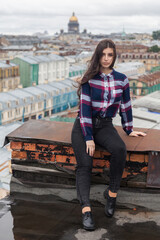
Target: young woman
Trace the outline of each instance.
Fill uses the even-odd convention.
[[[93,157],[95,149],[95,143],[101,146],[111,153],[110,164],[110,180],[109,187],[106,189],[105,194],[106,199],[105,214],[109,217],[113,217],[116,201],[117,192],[119,189],[122,175],[126,159],[126,147],[112,123],[112,118],[115,117],[118,110],[121,117],[122,126],[127,135],[135,137],[139,136],[145,136],[146,134],[142,132],[133,131],[132,118],[132,113],[128,78],[122,73],[115,71],[113,67],[116,59],[116,48],[114,42],[108,39],[106,39],[99,42],[92,57],[87,70],[80,82],[78,90],[78,94],[80,98],[79,111],[72,130],[72,144],[77,162],[76,177],[76,181],[77,195],[82,208],[82,218],[83,228],[87,230],[94,230],[95,226],[92,216],[89,196],[90,194],[90,187]]]

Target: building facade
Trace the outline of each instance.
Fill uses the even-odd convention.
[[[42,84],[54,81],[58,81],[63,80],[69,76],[69,65],[68,60],[63,57],[54,54],[50,54],[48,55],[38,56],[34,56],[30,55],[17,58],[13,59],[12,62],[19,64],[20,68],[20,76],[23,87],[27,87],[35,85]]]
[[[152,52],[152,53],[147,52],[145,53],[125,53],[117,54],[118,63],[119,62],[133,62],[137,61],[141,62],[145,64],[145,68],[147,72],[148,71],[153,70],[151,69],[160,65],[160,53],[156,53]]]
[[[17,64],[12,63],[8,60],[4,61],[0,61],[0,92],[5,92],[16,89],[16,88],[20,88],[23,86],[20,84],[20,80],[19,67]]]
[[[135,61],[136,62],[131,62],[119,63],[117,64],[116,62],[114,69],[115,67],[115,71],[116,70],[123,73],[128,77],[135,76],[137,77],[139,75],[145,74],[146,72],[144,63]]]
[[[0,125],[2,125],[16,121],[20,121],[24,122],[30,119],[41,119],[47,116],[51,116],[52,114],[60,112],[73,107],[77,105],[78,103],[77,95],[75,87],[73,85],[74,81],[69,78],[59,82],[53,82],[36,86],[34,86],[22,89],[18,89],[5,93],[0,93]]]
[[[130,77],[129,79],[131,95],[133,97],[144,96],[153,92],[158,91],[160,90],[160,71],[149,74],[145,74],[137,77]]]

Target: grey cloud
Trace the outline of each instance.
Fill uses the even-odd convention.
[[[68,0],[62,3],[62,0],[54,0],[50,1],[46,0],[20,0],[15,0],[13,1],[9,0],[5,0],[6,4],[5,7],[1,6],[0,13],[0,33],[4,31],[18,31],[31,32],[47,30],[53,33],[57,31],[59,32],[62,27],[67,32],[67,26],[69,19],[74,11],[79,20],[81,32],[86,27],[88,31],[101,32],[106,32],[121,31],[124,24],[128,32],[129,31],[139,31],[143,32],[146,31],[148,32],[154,30],[154,22],[156,28],[160,22],[159,10],[160,8],[160,2],[155,0],[150,1],[144,0],[136,0],[132,1],[126,0],[111,0],[113,1],[105,0],[93,0],[77,1]],[[9,2],[13,4],[11,6]],[[25,2],[26,4],[22,4]]]
[[[35,1],[33,2],[35,5],[32,4],[32,1],[28,0],[27,4],[23,4],[24,0],[22,1],[13,1],[20,4],[10,6],[8,3],[3,9],[3,5],[0,10],[0,15],[3,16],[14,16],[12,15],[21,16],[33,17],[51,18],[54,16],[59,16],[63,17],[71,15],[74,10],[78,17],[87,17],[89,18],[93,16],[97,17],[102,16],[131,16],[138,15],[155,16],[159,16],[160,2],[155,0],[150,1],[146,0],[136,0],[132,1],[126,0],[118,0],[120,1],[114,0],[110,1],[104,0],[94,1],[96,0],[89,0],[74,2],[76,1],[63,1],[61,0],[57,1],[51,0],[53,1]],[[5,2],[10,2],[9,0]]]

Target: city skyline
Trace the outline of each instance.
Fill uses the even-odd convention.
[[[0,34],[32,34],[36,32],[44,32],[45,30],[52,34],[56,32],[60,32],[60,29],[64,29],[65,33],[67,30],[67,25],[72,14],[74,12],[78,19],[80,26],[80,33],[85,29],[94,34],[120,32],[124,29],[126,33],[144,32],[149,33],[153,31],[159,30],[160,22],[160,17],[159,12],[160,6],[160,2],[153,0],[154,1],[143,0],[140,2],[137,0],[133,1],[121,0],[118,1],[114,0],[110,1],[102,0],[97,1],[93,0],[87,0],[79,2],[76,2],[72,0],[63,1],[35,0],[34,2],[30,0],[22,0],[24,1],[16,0],[13,1],[7,0],[2,3],[0,11],[1,18],[0,19]]]

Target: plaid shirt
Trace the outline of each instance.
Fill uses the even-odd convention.
[[[81,89],[80,104],[79,113],[78,113],[82,130],[85,140],[93,140],[92,123],[92,118],[98,115],[103,118],[108,117],[115,117],[119,108],[119,113],[121,117],[122,126],[125,132],[129,135],[133,131],[132,112],[130,97],[129,82],[127,77],[123,73],[118,72],[113,69],[111,73],[108,74],[102,73],[97,74],[94,78],[83,84]]]

